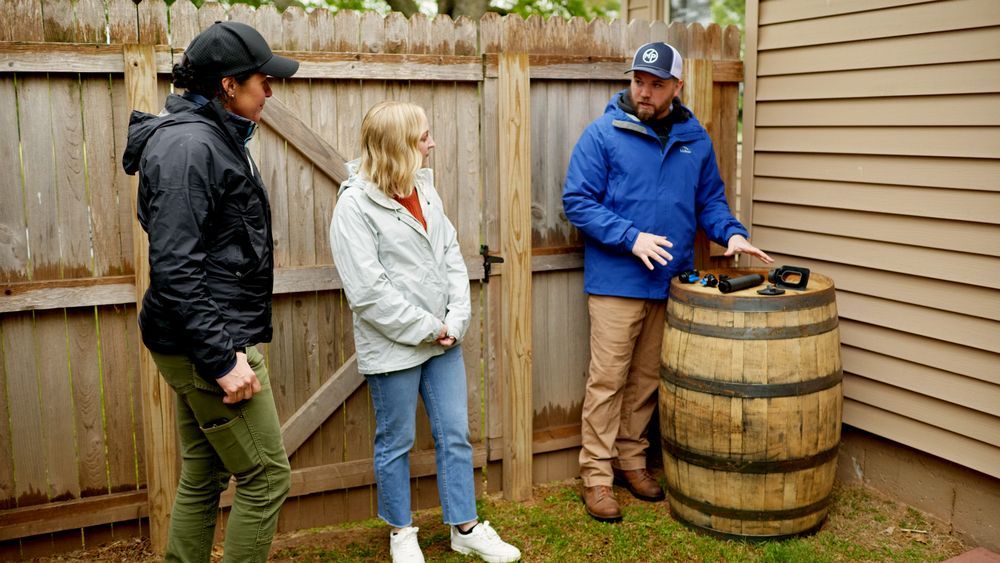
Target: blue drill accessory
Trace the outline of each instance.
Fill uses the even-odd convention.
[[[698,282],[700,278],[700,273],[696,270],[686,270],[677,275],[678,281],[683,284],[689,284]]]

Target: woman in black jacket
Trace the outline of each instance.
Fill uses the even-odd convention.
[[[177,393],[177,420],[182,458],[181,476],[172,512],[166,560],[210,561],[219,496],[233,474],[238,481],[225,539],[225,561],[266,561],[279,510],[289,488],[290,473],[266,366],[254,344],[271,341],[271,295],[273,280],[273,245],[268,197],[258,171],[246,147],[256,129],[265,101],[271,94],[268,77],[292,77],[299,63],[273,54],[264,39],[253,27],[237,22],[217,22],[192,40],[181,64],[174,66],[174,85],[186,90],[183,95],[170,95],[160,116],[133,111],[123,165],[129,174],[139,173],[138,217],[149,238],[150,284],[138,316],[143,339],[163,377]],[[168,463],[172,460],[147,460],[151,463]]]

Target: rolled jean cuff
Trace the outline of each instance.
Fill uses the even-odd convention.
[[[378,514],[378,518],[384,521],[388,525],[394,528],[403,528],[408,527],[412,525],[412,518],[408,523],[404,524],[396,524],[391,521],[380,512]]]

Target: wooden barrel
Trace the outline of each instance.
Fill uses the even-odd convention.
[[[661,358],[660,413],[663,454],[671,510],[675,517],[698,529],[726,537],[772,539],[809,533],[818,529],[824,520],[835,475],[842,411],[842,376],[838,322],[833,282],[825,276],[813,274],[805,291],[789,290],[782,296],[760,296],[756,292],[761,286],[728,294],[701,285],[672,282]],[[755,273],[767,274],[766,270],[736,270],[724,273],[734,276]]]

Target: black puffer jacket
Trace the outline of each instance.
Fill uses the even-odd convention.
[[[273,283],[273,246],[270,211],[266,190],[244,147],[253,130],[253,123],[225,111],[217,101],[201,105],[184,96],[170,95],[166,100],[165,113],[159,116],[133,111],[122,165],[128,174],[139,172],[138,219],[149,236],[150,286],[144,297],[138,321],[146,347],[160,353],[189,355],[202,378],[212,383],[234,367],[236,348],[271,340],[271,299]]]

